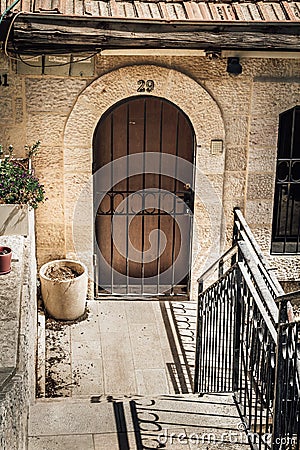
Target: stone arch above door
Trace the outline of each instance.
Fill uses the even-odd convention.
[[[93,81],[79,96],[70,114],[66,124],[64,135],[64,174],[66,241],[67,254],[75,251],[72,232],[75,207],[81,191],[89,180],[92,172],[93,135],[96,127],[103,114],[116,103],[127,98],[138,95],[139,80],[154,80],[154,89],[149,94],[169,100],[179,107],[189,118],[194,129],[196,142],[196,164],[204,174],[209,176],[212,182],[215,177],[218,197],[222,198],[222,185],[219,178],[223,178],[224,168],[224,151],[216,154],[211,153],[211,140],[225,140],[224,125],[220,109],[210,94],[198,83],[187,75],[173,69],[152,65],[134,65],[120,68],[106,74]],[[91,195],[89,205],[88,198],[85,207],[86,212],[82,217],[82,236],[79,237],[80,247],[86,249],[80,256],[92,270],[93,240],[93,220]],[[195,267],[195,275],[202,265],[201,257]],[[195,215],[198,207],[195,203]],[[197,190],[197,176],[195,182]],[[142,92],[143,96],[148,93]]]
[[[70,156],[66,150],[70,148],[91,149],[94,130],[99,120],[106,110],[116,103],[129,97],[138,95],[138,80],[154,80],[154,89],[151,94],[171,101],[184,111],[189,118],[195,130],[197,145],[205,146],[213,139],[224,139],[225,132],[221,112],[217,104],[210,94],[196,81],[179,71],[163,67],[151,65],[134,65],[120,68],[106,74],[93,81],[79,96],[68,118],[65,130],[64,141],[66,159]],[[72,154],[73,158],[77,155]]]

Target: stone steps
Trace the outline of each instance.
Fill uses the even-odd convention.
[[[234,450],[250,448],[247,443],[246,436],[242,430],[237,410],[231,395],[206,395],[200,398],[197,395],[188,395],[168,395],[156,397],[148,397],[136,396],[131,398],[118,396],[106,399],[99,397],[95,397],[83,399],[45,399],[39,400],[31,407],[29,419],[29,450],[125,450],[129,449],[140,450],[144,448],[163,448],[172,450],[189,449],[230,449]]]

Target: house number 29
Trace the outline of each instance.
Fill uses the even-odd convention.
[[[136,83],[138,84],[137,92],[151,92],[154,90],[155,84],[153,80],[140,80]]]

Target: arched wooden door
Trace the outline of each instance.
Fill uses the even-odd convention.
[[[194,133],[190,121],[178,107],[166,100],[150,96],[138,96],[114,105],[100,120],[94,134],[93,151],[94,194],[95,212],[95,253],[99,255],[97,268],[99,293],[151,295],[165,294],[174,295],[188,295],[190,269],[193,207],[193,185]]]

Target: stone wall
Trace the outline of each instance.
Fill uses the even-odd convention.
[[[35,400],[35,364],[37,321],[36,292],[36,273],[35,244],[33,228],[34,223],[32,219],[30,225],[31,231],[29,237],[17,236],[0,236],[0,244],[9,246],[13,251],[12,271],[8,274],[0,276],[0,308],[1,312],[0,323],[0,346],[1,350],[0,359],[0,446],[1,450],[22,450],[26,448],[28,410],[29,404]]]
[[[16,75],[14,65],[4,58],[0,62],[0,70],[9,72],[9,88],[1,87],[0,102],[3,106],[0,110],[0,115],[3,144],[13,143],[21,157],[24,142],[31,144],[40,138],[42,145],[40,154],[35,163],[36,171],[47,190],[48,201],[37,210],[37,237],[38,263],[74,254],[72,231],[74,207],[80,191],[91,174],[92,132],[103,112],[115,101],[137,94],[135,74],[144,73],[141,67],[147,64],[152,79],[156,80],[157,91],[152,94],[167,98],[187,112],[198,134],[197,165],[205,174],[222,202],[225,218],[224,227],[228,246],[231,238],[233,206],[241,206],[258,242],[269,257],[277,141],[278,119],[279,113],[300,103],[300,59],[252,58],[241,58],[243,73],[237,77],[226,73],[227,58],[211,59],[204,57],[160,56],[98,56],[95,65],[95,75],[91,77],[76,77],[48,75]],[[211,230],[207,210],[200,202],[194,219],[199,226],[199,242],[194,241],[194,246],[209,249],[214,242],[220,243],[221,230]],[[295,280],[299,278],[300,258],[293,256],[270,256],[271,264],[278,269],[278,274],[281,280]],[[214,137],[224,139],[224,153],[217,159],[210,152],[209,140]],[[200,257],[195,266],[195,279],[206,259]],[[171,71],[181,83],[168,85]],[[206,106],[203,111],[204,100],[206,95],[211,99],[212,108]],[[92,242],[87,238],[87,254],[92,252]],[[162,72],[169,73],[162,86]],[[90,215],[88,227],[92,226]]]

